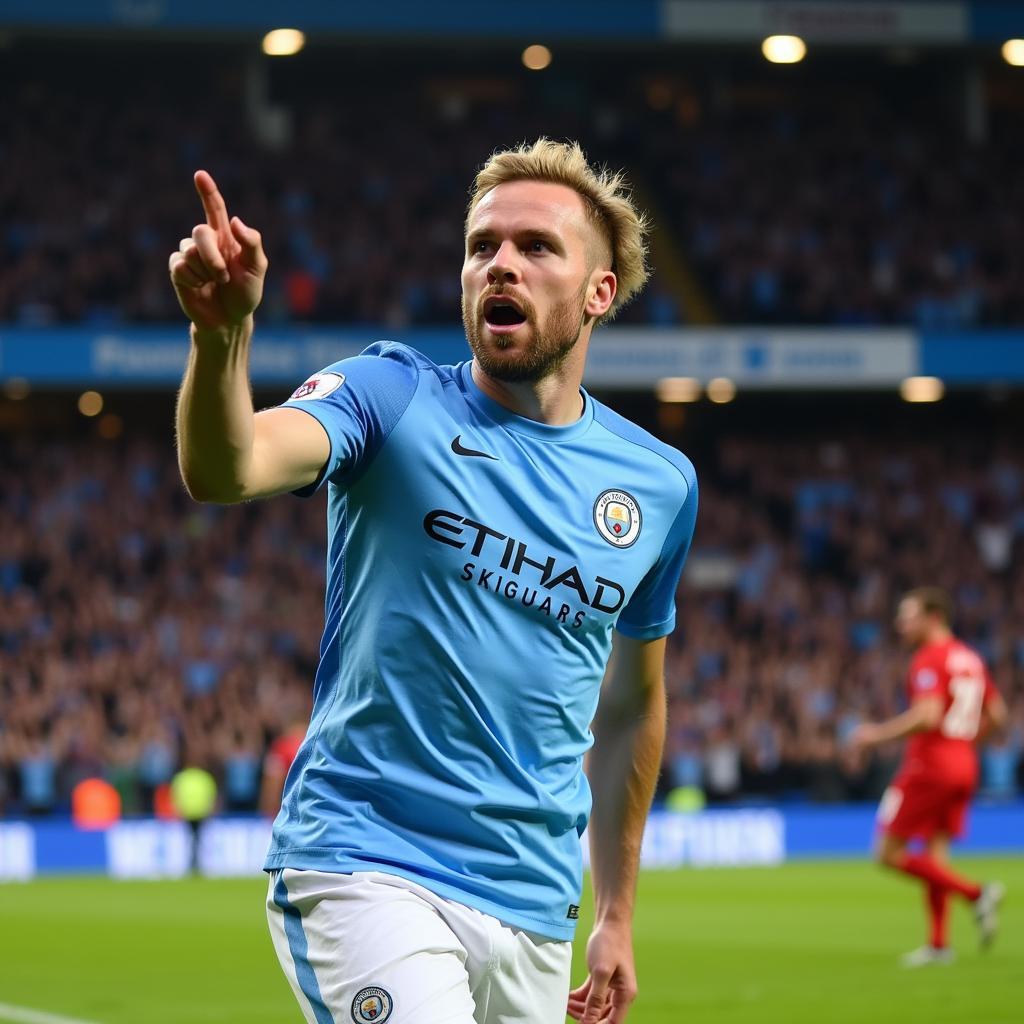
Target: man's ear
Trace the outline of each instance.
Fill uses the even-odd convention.
[[[598,268],[591,272],[588,290],[588,299],[584,309],[587,315],[595,319],[599,319],[607,313],[613,302],[617,291],[617,280],[615,274],[609,269]]]

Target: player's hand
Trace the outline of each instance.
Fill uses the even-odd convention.
[[[637,992],[631,928],[603,924],[595,929],[588,940],[586,954],[589,975],[582,985],[569,993],[567,1011],[572,1018],[584,1024],[622,1024]]]
[[[259,232],[246,226],[237,216],[229,218],[224,200],[211,176],[206,171],[200,170],[194,174],[194,182],[206,215],[206,223],[197,225],[189,238],[181,239],[180,248],[169,257],[170,277],[182,309],[198,330],[209,333],[229,330],[240,325],[259,305],[268,264]]]
[[[860,753],[878,744],[877,730],[877,726],[871,723],[864,723],[857,726],[850,735],[849,742],[850,747],[854,753]]]

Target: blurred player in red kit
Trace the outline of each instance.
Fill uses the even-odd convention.
[[[962,835],[967,808],[978,781],[978,764],[974,744],[981,736],[1005,723],[1008,711],[979,655],[955,637],[951,630],[952,609],[949,597],[938,588],[924,587],[910,591],[899,604],[895,627],[906,645],[915,650],[908,677],[909,709],[885,722],[861,724],[850,739],[858,750],[873,747],[905,736],[910,737],[898,774],[883,796],[877,815],[881,831],[876,857],[880,864],[920,879],[925,885],[930,928],[929,943],[902,958],[906,967],[952,962],[953,953],[947,944],[949,894],[958,894],[972,903],[983,949],[993,941],[998,927],[998,909],[1005,892],[1002,883],[979,884],[953,871],[949,864],[949,841]],[[923,839],[924,849],[914,853],[907,846],[910,840]]]
[[[305,737],[308,721],[308,714],[304,716],[297,712],[291,715],[288,726],[271,744],[264,759],[260,798],[260,812],[266,817],[273,819],[280,809],[283,789],[288,772]]]

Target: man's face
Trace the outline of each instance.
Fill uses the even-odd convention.
[[[557,370],[575,346],[588,316],[602,315],[606,308],[598,284],[602,274],[594,269],[597,241],[580,196],[567,186],[537,181],[515,181],[500,185],[487,194],[474,209],[467,226],[466,254],[462,272],[462,310],[467,339],[479,365],[489,377],[510,382],[539,381]]]
[[[929,619],[917,598],[909,597],[903,599],[899,604],[895,623],[897,631],[905,645],[909,647],[918,647],[924,642],[930,623]]]

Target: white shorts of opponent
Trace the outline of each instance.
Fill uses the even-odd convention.
[[[493,917],[437,895],[409,880],[379,872],[331,873],[285,869],[271,873],[267,904],[272,939],[280,961],[308,1024],[563,1024],[566,1015],[572,944],[508,926]]]

